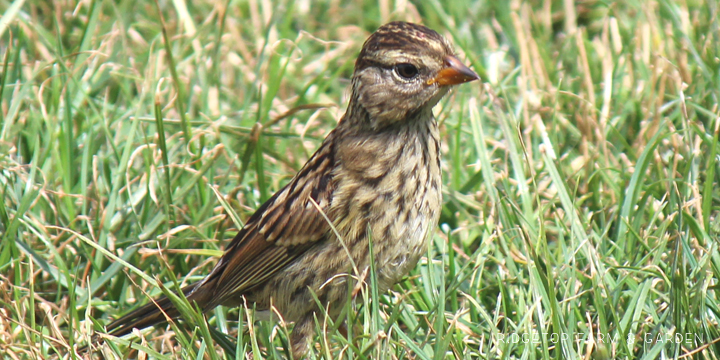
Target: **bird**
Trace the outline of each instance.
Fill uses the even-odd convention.
[[[428,240],[437,224],[442,207],[440,134],[432,109],[453,86],[480,79],[478,75],[459,60],[450,42],[434,30],[419,24],[396,21],[381,26],[366,39],[356,60],[351,82],[351,95],[346,112],[307,162],[289,182],[257,209],[229,244],[221,258],[205,278],[181,289],[189,301],[205,313],[219,305],[234,307],[251,304],[259,311],[276,310],[286,322],[295,322],[290,335],[289,349],[294,359],[304,358],[313,345],[316,315],[321,314],[316,297],[330,315],[338,315],[351,290],[346,281],[351,271],[366,272],[373,260],[379,292],[384,293],[411,271],[428,248]],[[116,320],[106,327],[107,334],[120,336],[179,317],[179,312],[168,298],[160,297]]]

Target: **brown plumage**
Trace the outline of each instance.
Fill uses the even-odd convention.
[[[439,134],[431,108],[448,92],[450,86],[477,79],[477,75],[457,60],[449,43],[436,32],[420,25],[393,21],[383,26],[367,39],[357,60],[352,81],[352,95],[346,114],[296,176],[254,213],[230,244],[213,270],[204,280],[182,289],[188,298],[206,311],[218,305],[239,306],[246,300],[260,310],[267,310],[272,303],[286,321],[295,321],[291,339],[292,353],[295,358],[302,357],[309,350],[314,332],[314,314],[318,309],[310,291],[336,316],[347,296],[346,275],[352,262],[362,274],[369,265],[368,238],[373,240],[375,265],[381,291],[386,291],[412,269],[426,249],[427,240],[437,222],[441,208],[441,178]],[[110,334],[118,336],[165,321],[159,306],[172,318],[179,315],[167,298],[161,298],[117,320],[107,327]],[[325,216],[332,222],[341,239],[336,236]]]

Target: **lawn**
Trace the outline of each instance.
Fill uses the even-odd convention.
[[[421,22],[451,39],[461,59],[479,73],[483,81],[461,85],[435,108],[442,136],[444,207],[426,256],[404,281],[372,301],[373,281],[358,287],[357,301],[348,300],[342,319],[317,318],[318,335],[309,359],[720,359],[720,249],[720,188],[716,173],[720,151],[720,5],[717,0],[540,1],[400,0],[361,1],[259,0],[211,1],[78,1],[0,0],[0,354],[7,359],[75,358],[70,349],[97,343],[104,325],[162,293],[196,281],[209,272],[227,244],[255,209],[291,179],[345,112],[354,61],[367,35],[390,20]],[[202,316],[184,301],[184,319],[110,341],[92,355],[96,358],[212,359],[286,359],[289,323],[255,320],[253,308],[219,308]],[[337,328],[345,321],[348,334]]]

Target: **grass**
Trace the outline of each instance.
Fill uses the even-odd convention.
[[[196,280],[206,274],[245,218],[292,177],[343,113],[354,59],[368,33],[391,19],[420,21],[448,36],[485,81],[461,86],[436,108],[443,138],[444,202],[442,217],[427,256],[410,275],[377,302],[370,301],[374,281],[361,288],[359,303],[347,303],[348,337],[343,337],[331,320],[319,315],[316,348],[309,358],[351,359],[719,359],[720,350],[718,283],[720,277],[718,155],[720,76],[720,32],[717,1],[461,1],[256,1],[42,1],[2,0],[0,4],[0,192],[0,353],[8,359],[47,358],[85,344],[111,320],[164,291]],[[184,312],[192,325],[177,323],[111,342],[102,352],[106,358],[283,359],[290,324],[253,320],[252,309],[217,309],[207,315],[208,324],[186,304]]]

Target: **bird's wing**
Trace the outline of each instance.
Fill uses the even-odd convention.
[[[198,287],[212,286],[211,295],[207,308],[219,305],[261,284],[305,252],[318,242],[327,237],[331,229],[323,215],[311,201],[310,198],[324,211],[329,209],[334,187],[332,173],[335,163],[332,136],[332,132],[320,148],[290,182],[260,207],[251,217],[229,245],[225,253],[213,270]]]

